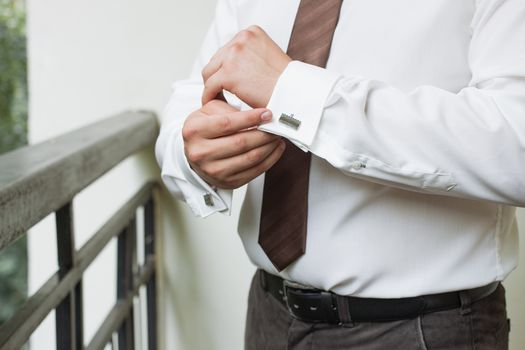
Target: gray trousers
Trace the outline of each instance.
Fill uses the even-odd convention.
[[[494,293],[487,297],[474,303],[464,300],[461,308],[427,314],[414,319],[382,323],[357,323],[350,328],[320,323],[308,323],[292,318],[285,307],[272,296],[263,290],[259,270],[253,278],[249,295],[245,340],[245,350],[348,350],[352,349],[365,350],[431,350],[435,349],[446,350],[508,350],[509,323],[507,319],[504,288],[500,285]]]

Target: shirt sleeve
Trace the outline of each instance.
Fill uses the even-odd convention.
[[[469,63],[472,74],[471,82],[457,93],[431,86],[421,86],[406,92],[382,82],[361,77],[348,77],[300,62],[291,62],[278,80],[268,106],[276,116],[272,122],[261,127],[263,130],[285,136],[301,147],[324,159],[346,174],[382,184],[425,193],[432,193],[468,199],[485,200],[510,205],[525,206],[525,3],[521,0],[477,0],[472,24],[472,36],[469,54]]]
[[[219,0],[217,6],[214,20],[206,36],[189,78],[185,80],[176,82],[173,86],[173,91],[168,104],[163,113],[163,120],[159,136],[156,143],[155,150],[157,160],[161,168],[161,177],[167,188],[173,196],[186,202],[196,216],[205,217],[216,212],[230,213],[232,194],[231,190],[214,189],[196,174],[191,168],[186,158],[181,132],[184,121],[188,115],[201,107],[201,99],[203,88],[201,73],[202,69],[216,51],[230,40],[238,30],[235,0]]]

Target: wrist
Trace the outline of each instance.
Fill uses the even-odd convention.
[[[264,99],[259,107],[267,107],[276,87],[277,83],[289,64],[293,60],[289,56],[285,55],[275,66],[274,74],[270,77],[269,87],[266,94],[264,94]]]

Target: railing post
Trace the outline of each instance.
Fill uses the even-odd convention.
[[[76,340],[75,344],[77,345],[75,349],[80,350],[84,349],[83,324],[83,289],[82,278],[76,285],[74,291],[75,316],[75,324]]]
[[[133,293],[133,273],[136,266],[136,219],[135,216],[128,225],[118,237],[117,266],[117,302],[127,299],[128,294]],[[134,343],[134,329],[133,302],[130,311],[128,315],[123,322],[118,331],[118,349],[130,350],[135,348]]]
[[[60,303],[56,309],[56,338],[57,350],[67,350],[74,349],[79,350],[83,349],[83,331],[82,290],[82,282],[80,280],[75,287],[64,300]],[[75,261],[75,253],[74,232],[72,202],[69,202],[56,212],[57,242],[59,277],[61,279],[73,268]]]
[[[148,350],[156,350],[158,345],[157,342],[157,313],[156,290],[156,268],[147,283],[147,306],[148,336]],[[145,247],[144,252],[146,261],[155,257],[155,207],[154,198],[153,195],[147,202],[144,207],[144,241]]]

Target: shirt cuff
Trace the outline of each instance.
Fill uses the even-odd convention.
[[[297,61],[291,61],[280,77],[277,82],[267,107],[275,115],[271,122],[260,125],[259,130],[282,136],[288,139],[304,151],[308,151],[314,139],[325,107],[326,101],[336,82],[342,77],[338,74],[316,66]]]
[[[175,181],[177,185],[182,192],[185,201],[197,217],[206,217],[216,212],[220,212],[230,216],[231,210],[232,190],[214,189],[207,183],[196,173],[191,169],[184,152],[183,140],[181,135],[176,137],[173,147],[174,155],[177,159],[176,163],[179,168],[181,177],[172,177],[170,181]],[[169,183],[170,173],[176,172],[170,172],[168,167],[163,167],[163,172],[162,176],[165,183]]]

